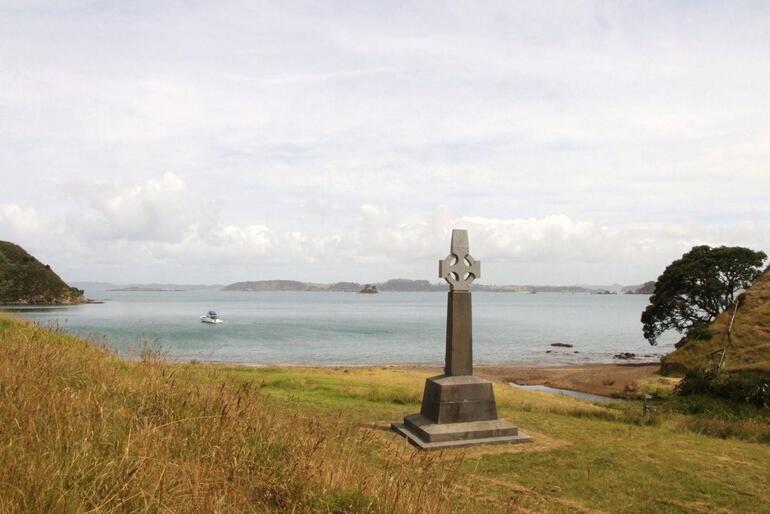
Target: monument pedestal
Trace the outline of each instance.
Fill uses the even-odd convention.
[[[492,383],[475,376],[442,376],[427,379],[420,413],[406,416],[403,423],[392,423],[393,430],[407,438],[412,444],[422,449],[436,449],[484,444],[532,442],[532,438],[507,421],[498,419]]]

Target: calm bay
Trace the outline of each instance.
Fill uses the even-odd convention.
[[[325,292],[244,292],[207,290],[139,292],[135,291],[86,291],[91,298],[105,299],[105,303],[55,307],[23,306],[0,307],[44,324],[58,324],[63,330],[115,347],[122,356],[134,357],[145,342],[175,360],[192,360],[269,365],[299,365],[439,364],[443,363],[446,308],[446,294],[439,292],[407,293],[390,292],[371,295]],[[639,318],[649,299],[643,295],[604,295],[553,293],[528,294],[475,292],[473,298],[475,361],[479,364],[577,364],[591,362],[617,362],[612,355],[623,352],[635,353],[639,358],[627,362],[655,362],[672,348],[677,336],[671,334],[653,348],[642,338]],[[214,325],[201,323],[199,317],[211,309],[216,310],[225,323]],[[551,347],[551,343],[568,343],[573,348]]]

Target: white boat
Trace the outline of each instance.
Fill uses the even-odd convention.
[[[215,324],[221,323],[224,322],[220,319],[215,311],[208,311],[207,315],[203,316],[200,317],[201,322]]]

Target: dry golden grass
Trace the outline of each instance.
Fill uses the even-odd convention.
[[[431,455],[415,452],[389,440],[373,441],[376,436],[349,423],[309,416],[296,408],[261,394],[258,386],[237,380],[204,381],[194,366],[167,366],[151,352],[145,352],[140,362],[126,363],[71,336],[15,321],[1,329],[0,341],[0,511],[5,512],[176,512],[331,511],[440,512],[449,510],[448,493],[461,460],[440,460]],[[375,467],[370,461],[380,459],[374,450],[385,445],[388,457]]]
[[[110,352],[63,333],[0,317],[0,512],[669,512],[769,512],[770,446],[746,441],[734,423],[675,414],[644,414],[640,405],[610,408],[568,398],[494,385],[500,413],[535,437],[535,444],[458,449],[436,454],[417,452],[386,428],[388,423],[418,410],[426,371],[367,368],[342,369],[276,368],[167,363],[149,350],[136,362],[121,361]],[[760,431],[768,427],[765,418],[750,418]]]

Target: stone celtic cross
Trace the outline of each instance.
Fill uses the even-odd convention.
[[[450,254],[444,259],[439,261],[439,277],[445,279],[449,284],[452,291],[468,291],[472,283],[475,279],[480,278],[480,261],[476,261],[469,253],[469,246],[467,230],[457,229],[453,229],[450,248]]]
[[[420,413],[405,416],[403,423],[391,424],[394,430],[408,439],[410,443],[422,449],[431,449],[464,446],[478,444],[531,442],[532,438],[521,432],[509,422],[498,418],[492,382],[473,375],[471,285],[474,280],[480,277],[480,263],[470,255],[467,230],[452,230],[450,253],[445,259],[439,261],[439,276],[449,283],[447,311],[446,350],[444,374],[426,379]]]

